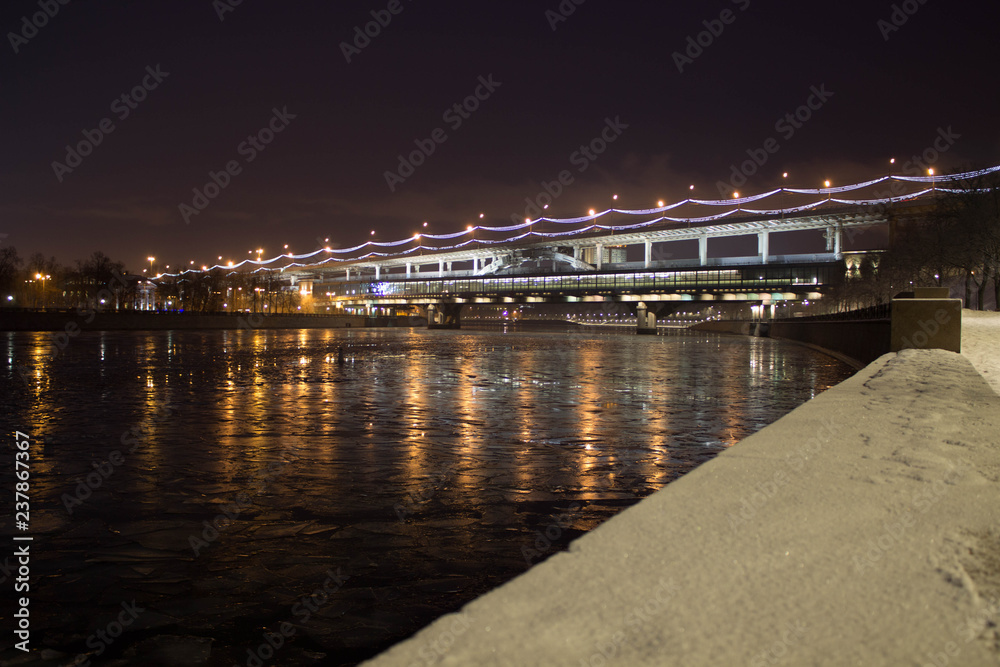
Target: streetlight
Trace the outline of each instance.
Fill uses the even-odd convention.
[[[42,288],[43,304],[42,308],[44,310],[47,304],[46,298],[45,285],[45,281],[51,277],[48,275],[43,275],[39,273],[36,273],[36,280],[41,281]]]
[[[146,258],[150,263],[150,275],[154,274],[153,273],[153,262],[155,261],[155,257],[151,256],[150,256]]]
[[[929,168],[931,169],[928,169],[928,175],[931,176],[932,180],[932,190],[936,190],[936,183],[934,178],[935,174],[935,170],[933,168]]]

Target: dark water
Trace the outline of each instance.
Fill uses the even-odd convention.
[[[248,649],[279,665],[353,665],[566,546],[568,542],[851,374],[846,365],[805,348],[764,339],[679,332],[653,337],[578,329],[549,332],[383,330],[108,333],[81,334],[55,356],[45,334],[0,334],[6,361],[1,397],[6,440],[0,463],[8,499],[13,496],[15,428],[31,436],[30,529],[16,531],[11,504],[0,538],[31,534],[31,647],[52,650],[44,664],[70,664],[78,653],[89,653],[92,664],[253,664]],[[14,658],[12,573],[5,581],[0,661]],[[265,633],[282,646],[270,657]],[[31,369],[26,382],[17,365]]]

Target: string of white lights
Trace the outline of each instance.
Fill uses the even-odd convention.
[[[370,241],[348,248],[325,248],[297,255],[289,253],[264,260],[246,259],[240,262],[188,270],[177,273],[161,273],[156,278],[201,274],[219,269],[228,269],[231,275],[247,264],[261,267],[253,271],[281,271],[331,263],[358,262],[373,258],[404,257],[425,250],[436,252],[461,249],[473,244],[484,246],[512,243],[529,237],[556,238],[587,234],[596,230],[625,231],[640,229],[662,222],[685,223],[689,224],[714,222],[740,213],[771,216],[792,214],[814,209],[828,203],[847,205],[874,206],[912,200],[933,192],[958,193],[983,190],[938,187],[939,184],[969,181],[1000,171],[999,166],[956,174],[920,176],[887,176],[845,186],[811,189],[780,188],[756,195],[718,200],[701,200],[687,199],[660,207],[648,209],[608,209],[583,216],[568,218],[543,217],[508,226],[470,226],[466,230],[447,234],[419,234],[395,241]],[[654,219],[626,225],[601,225],[593,223],[602,217],[614,213],[626,215],[652,215],[678,208],[685,205],[737,207],[715,215],[679,217],[660,216]],[[869,187],[893,180],[917,183],[930,183],[935,187],[908,194],[872,199],[842,199],[829,196]],[[784,193],[828,196],[823,199],[798,206],[774,209],[744,209],[743,205]],[[562,225],[592,223],[581,228],[558,232],[536,232],[529,228],[545,222]],[[475,231],[502,232],[520,231],[527,228],[528,232],[518,236],[492,240],[475,238]],[[418,243],[422,239],[451,240],[470,234],[470,239],[448,246],[427,246]],[[370,251],[363,255],[339,257],[372,248],[395,248],[412,243],[418,244],[400,252],[386,253]],[[289,262],[273,268],[268,265],[285,260],[307,260],[323,254],[330,256],[316,262]]]

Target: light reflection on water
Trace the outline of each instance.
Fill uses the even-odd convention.
[[[653,338],[623,333],[384,330],[185,332],[81,334],[54,357],[46,334],[6,334],[7,379],[0,394],[9,425],[32,435],[32,532],[36,537],[38,628],[44,645],[70,652],[83,650],[87,634],[124,599],[157,612],[134,638],[161,633],[213,637],[213,665],[245,660],[247,647],[288,617],[295,598],[314,591],[328,568],[340,568],[352,578],[292,639],[281,664],[314,664],[309,652],[327,654],[324,664],[351,664],[527,568],[522,548],[570,506],[581,502],[557,548],[851,374],[847,366],[810,350],[763,339],[680,332]],[[106,460],[134,428],[136,446],[111,476],[69,515],[63,503],[96,464]],[[243,491],[252,501],[196,558],[189,540]],[[29,385],[15,371],[15,363],[31,368]],[[111,654],[127,650],[126,635]]]

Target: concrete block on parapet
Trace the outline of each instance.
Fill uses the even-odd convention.
[[[891,334],[891,351],[896,352],[906,349],[939,349],[961,353],[961,313],[962,303],[961,299],[937,298],[920,298],[919,294],[929,293],[936,294],[939,289],[947,295],[947,288],[916,288],[914,294],[915,298],[897,298],[892,301]]]

